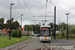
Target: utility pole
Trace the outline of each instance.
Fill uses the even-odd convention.
[[[68,39],[68,15],[71,13],[66,13],[67,17],[67,41]]]
[[[56,39],[56,6],[54,6],[54,39]]]
[[[28,27],[27,36],[29,36],[29,24]]]

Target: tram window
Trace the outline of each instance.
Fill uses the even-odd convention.
[[[42,28],[42,30],[49,30],[49,28]]]
[[[44,34],[49,35],[50,31],[50,29],[48,28],[41,28],[41,35],[46,35]]]

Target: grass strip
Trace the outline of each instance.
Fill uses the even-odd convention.
[[[9,36],[0,36],[0,48],[3,48],[7,46],[11,45],[15,43],[19,43],[17,41],[17,38],[11,37],[11,40],[9,40]],[[24,41],[28,39],[32,38],[32,36],[21,36],[23,37],[19,38],[19,42]]]

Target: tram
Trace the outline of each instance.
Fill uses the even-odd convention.
[[[41,43],[43,41],[49,41],[50,43],[51,39],[51,30],[50,26],[41,26],[40,29],[41,33],[40,34],[40,39]]]

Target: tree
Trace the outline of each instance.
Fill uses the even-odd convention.
[[[19,22],[18,21],[14,21],[13,23],[12,21],[11,28],[13,29],[17,29],[19,26]]]
[[[32,31],[33,30],[33,26],[31,25],[29,25],[29,31]]]
[[[75,25],[72,25],[71,31],[72,32],[70,33],[75,35]]]
[[[38,24],[34,25],[33,29],[34,31],[34,33],[40,33],[40,26],[41,25]]]
[[[13,18],[11,18],[11,25],[11,29],[17,29],[19,26],[19,22],[18,21],[14,21],[13,23]],[[7,20],[7,24],[6,22],[7,26],[7,30],[8,29],[10,28],[10,20]]]
[[[66,25],[63,21],[61,24],[61,28],[64,29],[66,29],[67,23]]]
[[[54,26],[53,25],[55,24],[51,23],[47,24],[51,26],[51,30]]]
[[[0,18],[0,29],[3,29],[4,27],[4,18]]]
[[[25,25],[24,27],[26,31],[34,31],[34,33],[40,33],[40,25],[36,24],[37,25]]]
[[[13,22],[13,18],[11,18],[11,22]]]
[[[26,25],[24,27],[26,31],[28,31],[28,27],[30,26]]]
[[[10,20],[7,20],[7,24],[6,22],[7,26],[7,29],[11,28],[10,27]]]
[[[54,27],[53,29],[54,25],[53,23],[52,23],[47,24],[51,26],[52,37],[53,35],[54,37]]]

